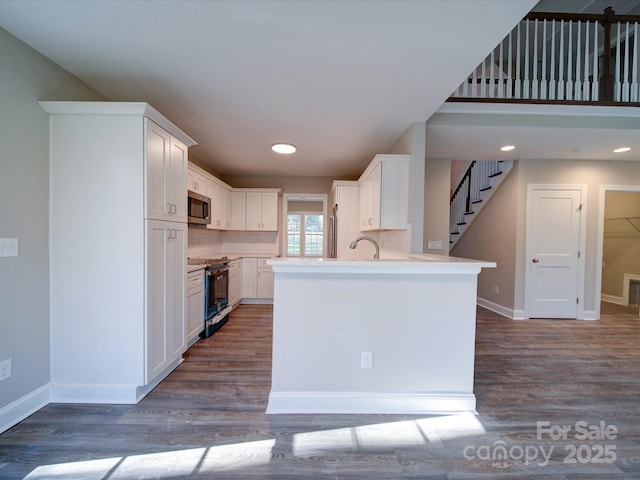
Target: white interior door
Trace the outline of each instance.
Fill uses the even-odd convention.
[[[529,193],[530,212],[529,216],[528,257],[529,318],[577,318],[578,306],[578,297],[581,223],[582,189],[560,189],[532,188]]]

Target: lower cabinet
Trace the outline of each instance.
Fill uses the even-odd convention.
[[[272,269],[266,262],[269,258],[256,258],[251,257],[243,259],[242,280],[242,299],[273,299],[273,273]]]
[[[267,265],[267,258],[259,258],[257,268],[257,298],[268,298],[272,299],[274,296],[274,274],[271,266]]]
[[[257,258],[242,258],[242,298],[257,298]]]
[[[202,331],[204,326],[205,306],[205,296],[204,273],[204,268],[187,274],[187,313],[186,328],[187,330],[186,339],[188,346],[196,339]]]
[[[145,383],[149,383],[180,357],[186,348],[186,328],[185,324],[186,310],[186,274],[185,267],[187,236],[187,225],[182,223],[147,220],[147,322],[145,344]]]
[[[242,297],[243,265],[243,259],[238,259],[229,263],[229,305],[235,307],[240,301]]]

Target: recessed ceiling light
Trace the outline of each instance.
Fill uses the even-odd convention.
[[[581,153],[585,151],[586,150],[585,147],[581,146],[574,148],[574,152],[579,153]]]
[[[506,145],[500,148],[500,150],[504,152],[514,150],[516,147],[512,145]]]
[[[294,145],[286,143],[276,143],[271,147],[274,152],[281,154],[290,154],[295,153],[297,149]]]
[[[614,153],[621,153],[626,152],[631,150],[631,148],[629,147],[621,147],[613,150]]]

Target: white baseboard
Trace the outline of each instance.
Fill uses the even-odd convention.
[[[272,298],[242,298],[242,299],[239,304],[273,304],[274,302]]]
[[[52,384],[50,394],[50,401],[53,403],[103,403],[126,404],[133,404],[137,403],[138,392],[136,385],[70,385]]]
[[[613,296],[614,295],[601,294],[601,300],[610,303],[621,305],[626,305],[625,301],[623,297]]]
[[[484,298],[478,297],[477,300],[477,304],[482,307],[506,317],[515,320],[524,319],[524,311],[517,311],[490,301]]]
[[[460,393],[388,393],[364,392],[312,392],[287,391],[275,392],[271,391],[266,414],[407,414],[446,414],[464,412],[475,412],[476,404],[476,399],[473,393],[464,394]]]
[[[170,373],[184,360],[181,357],[170,365],[152,380],[149,384],[141,386],[135,385],[98,385],[94,384],[84,385],[77,385],[51,384],[50,391],[50,401],[53,403],[102,403],[125,404],[136,404],[149,393]]]
[[[592,310],[588,311],[586,310],[582,312],[583,314],[581,320],[592,321],[598,320],[599,319],[596,313],[596,311]]]
[[[4,407],[0,409],[0,434],[7,430],[45,406],[50,402],[49,392],[50,388],[50,384],[45,384],[32,392]]]

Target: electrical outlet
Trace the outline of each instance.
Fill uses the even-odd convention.
[[[12,362],[11,358],[8,359],[1,362],[0,363],[0,381],[5,380],[11,377],[11,370]]]
[[[499,290],[499,286],[494,286],[494,293],[495,295],[499,295],[500,291]]]
[[[362,351],[361,354],[361,368],[365,369],[369,369],[373,368],[373,352],[367,351]]]
[[[438,250],[442,249],[442,241],[428,241],[428,249],[433,250]]]
[[[0,238],[0,257],[18,257],[18,238]]]

